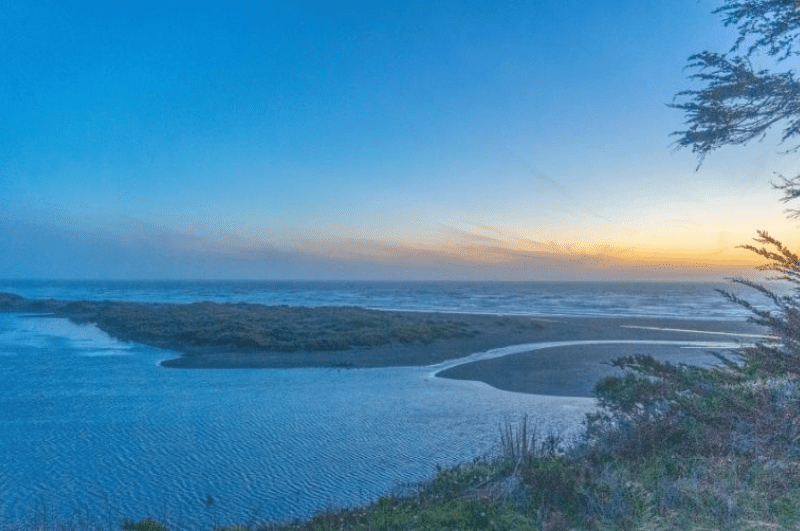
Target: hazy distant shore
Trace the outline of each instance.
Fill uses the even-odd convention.
[[[660,318],[536,317],[382,311],[348,307],[299,308],[250,304],[195,303],[185,304],[36,300],[0,292],[0,311],[20,313],[48,313],[80,323],[93,323],[115,338],[179,352],[184,355],[161,363],[169,368],[255,368],[423,366],[509,345],[539,342],[587,340],[754,341],[749,337],[678,331],[685,329],[736,334],[765,334],[764,329],[745,322],[665,319]],[[595,381],[614,370],[604,363],[621,355],[641,353],[689,361],[705,355],[702,349],[680,349],[674,346],[628,345],[586,345],[548,349],[461,365],[441,372],[442,377],[482,381],[499,388],[519,392],[573,396],[588,396]]]

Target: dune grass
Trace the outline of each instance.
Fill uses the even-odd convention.
[[[199,349],[238,352],[298,352],[338,351],[392,345],[428,344],[438,340],[468,337],[480,334],[481,330],[458,315],[371,310],[357,307],[315,307],[266,306],[259,304],[201,302],[185,304],[94,301],[70,301],[26,299],[13,294],[0,293],[0,311],[48,313],[67,318],[77,323],[93,323],[112,336],[123,341],[133,341],[160,348],[181,351],[191,355]]]

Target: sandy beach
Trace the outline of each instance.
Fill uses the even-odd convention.
[[[394,366],[427,366],[506,346],[530,343],[588,340],[623,341],[639,340],[644,341],[711,342],[716,344],[751,343],[768,332],[762,328],[746,322],[635,318],[569,317],[552,316],[537,317],[459,315],[482,332],[474,337],[440,340],[427,344],[396,345],[335,351],[297,352],[289,354],[281,352],[225,352],[213,349],[194,349],[191,355],[165,361],[161,365],[172,368],[259,368],[326,367],[359,368]],[[623,355],[645,354],[674,362],[693,364],[710,364],[719,361],[704,348],[683,345],[619,344],[602,344],[553,347],[464,364],[437,372],[438,377],[480,381],[504,390],[544,395],[590,397],[595,382],[602,377],[621,372],[607,363]]]

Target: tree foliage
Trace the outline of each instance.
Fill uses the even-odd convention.
[[[727,53],[704,51],[690,57],[687,67],[695,72],[689,78],[701,83],[701,88],[679,92],[671,106],[685,112],[687,129],[676,133],[678,148],[690,148],[702,160],[709,152],[727,145],[743,145],[754,139],[762,139],[769,129],[778,126],[782,127],[782,141],[787,142],[800,135],[800,83],[791,67],[800,53],[800,3],[796,0],[727,0],[714,12],[722,15],[725,26],[736,26],[739,37]],[[762,61],[766,59],[782,71],[754,68],[752,63],[755,59]],[[789,150],[798,150],[800,144],[794,144]]]
[[[676,132],[678,148],[691,148],[701,161],[711,151],[723,146],[744,144],[755,138],[761,138],[773,127],[782,127],[782,142],[796,140],[792,150],[800,149],[797,138],[800,134],[800,84],[793,69],[800,55],[800,0],[723,0],[722,5],[713,12],[722,16],[724,25],[736,27],[739,35],[727,53],[704,51],[689,57],[688,68],[696,70],[689,78],[701,82],[702,88],[680,92],[671,106],[685,112],[688,129]],[[777,279],[788,282],[793,288],[789,295],[780,295],[758,283],[739,278],[734,281],[757,290],[772,300],[777,310],[772,312],[754,307],[748,302],[729,293],[724,293],[729,299],[749,309],[753,315],[751,320],[768,327],[782,339],[784,353],[800,357],[800,258],[765,231],[759,231],[755,241],[762,246],[746,245],[740,246],[762,256],[770,261],[758,269],[777,272]],[[800,174],[792,177],[779,176],[780,181],[772,186],[782,191],[784,204],[800,197]],[[757,58],[784,70],[754,69],[751,61]],[[800,217],[800,209],[789,209],[789,216]]]
[[[788,283],[790,289],[778,292],[750,279],[738,278],[733,281],[753,289],[771,300],[770,308],[758,306],[735,294],[723,291],[725,297],[751,311],[750,321],[766,327],[771,337],[756,345],[740,349],[733,358],[718,354],[723,366],[712,368],[680,367],[645,356],[624,357],[613,364],[630,372],[624,377],[606,378],[595,387],[605,411],[590,419],[589,433],[609,454],[710,456],[787,457],[800,457],[800,257],[765,231],[759,231],[754,244],[740,246],[767,259],[759,269],[776,273],[774,279]],[[800,149],[800,84],[791,68],[800,55],[800,0],[725,0],[715,13],[722,15],[724,24],[738,28],[738,37],[727,53],[704,51],[690,57],[688,67],[696,71],[689,77],[700,83],[702,88],[680,92],[671,106],[684,112],[688,129],[676,132],[678,148],[691,148],[701,161],[710,152],[723,146],[740,145],[764,136],[771,128],[782,128],[782,142],[796,142],[792,150]],[[772,185],[783,192],[783,203],[800,198],[800,174],[790,179],[780,175],[780,182]],[[761,64],[771,63],[781,71],[753,68],[756,59]],[[800,210],[788,210],[791,216],[800,217]]]

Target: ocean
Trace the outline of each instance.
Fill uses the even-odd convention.
[[[713,283],[687,282],[454,282],[263,281],[62,281],[0,280],[0,292],[9,292],[31,298],[49,298],[65,300],[99,300],[185,303],[202,301],[258,303],[262,304],[315,307],[324,306],[356,306],[374,309],[482,313],[519,315],[644,316],[695,319],[736,319],[749,317],[747,311],[723,298],[715,290],[720,289],[747,294],[749,299],[762,304],[766,301],[746,288],[729,282]]]
[[[500,425],[524,414],[568,437],[579,432],[581,418],[594,407],[593,399],[537,396],[501,391],[481,383],[434,378],[429,367],[410,367],[350,370],[328,369],[168,370],[157,364],[179,354],[116,340],[90,325],[78,326],[60,318],[0,313],[0,526],[42,521],[117,529],[122,518],[139,519],[152,516],[176,529],[210,528],[217,525],[304,518],[323,510],[369,503],[382,495],[399,492],[434,476],[437,466],[449,466],[490,454],[497,446]],[[694,319],[745,319],[749,314],[713,290],[736,288],[729,284],[676,283],[486,282],[130,282],[0,281],[0,291],[38,298],[163,302],[226,301],[298,306],[360,306],[365,308],[523,315],[649,316]]]

